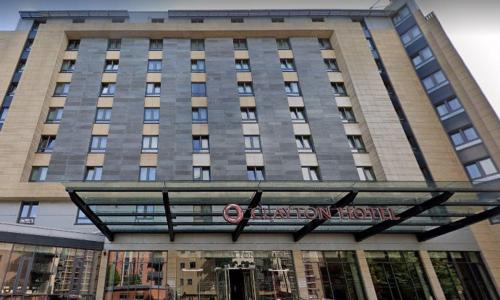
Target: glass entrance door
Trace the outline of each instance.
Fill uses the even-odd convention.
[[[225,267],[223,268],[217,268],[216,273],[217,300],[255,300],[255,282],[254,269],[232,268]]]

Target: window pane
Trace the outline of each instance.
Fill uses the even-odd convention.
[[[472,128],[468,128],[463,131],[465,136],[466,137],[468,141],[472,141],[479,138],[474,128],[470,127]]]
[[[470,165],[466,166],[466,169],[469,175],[472,179],[475,179],[481,177],[481,174],[479,169],[477,165],[475,164]]]
[[[483,171],[486,175],[490,175],[496,173],[497,171],[494,165],[492,160],[488,158],[479,162]]]
[[[456,98],[451,100],[448,103],[448,104],[452,110],[457,110],[461,108],[462,107],[459,101]]]
[[[457,133],[453,134],[452,133],[451,137],[453,144],[457,146],[458,145],[460,145],[464,143],[463,137],[462,136],[460,132]]]
[[[446,115],[447,113],[448,115],[448,107],[447,109],[446,104],[441,104],[436,107],[439,115],[442,116]]]

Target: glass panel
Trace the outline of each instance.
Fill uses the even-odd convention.
[[[486,175],[490,175],[496,173],[497,171],[494,165],[492,160],[488,158],[479,162],[483,171]]]

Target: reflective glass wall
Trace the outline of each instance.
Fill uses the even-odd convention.
[[[167,251],[109,251],[108,256],[108,263],[106,271],[106,283],[104,295],[104,299],[109,300],[168,300],[173,299],[173,290],[167,283]]]
[[[429,252],[432,263],[446,297],[449,300],[495,300],[499,299],[497,292],[491,280],[484,264],[478,252]]]
[[[67,299],[71,298],[88,299],[95,299],[96,285],[100,259],[100,251],[55,247],[48,247],[16,244],[0,243],[0,282],[2,282],[0,293],[2,299]]]
[[[342,300],[361,300],[365,299],[359,268],[357,263],[355,251],[330,251],[326,252],[314,251],[304,251],[302,253],[309,299],[320,299],[325,300],[329,299]]]
[[[291,251],[178,251],[177,260],[177,280],[176,299],[188,300],[248,300],[252,299],[263,300],[277,299],[288,300],[298,300],[297,280]]]
[[[411,251],[366,251],[366,256],[371,275],[378,299],[391,300],[423,300],[434,299],[417,252]]]

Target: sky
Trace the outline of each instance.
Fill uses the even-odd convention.
[[[489,101],[500,116],[500,77],[498,73],[500,69],[500,0],[416,0],[422,11],[426,14],[433,11],[437,16],[445,30]],[[287,8],[369,8],[375,4],[375,8],[383,8],[390,0],[245,0],[0,0],[0,31],[14,30],[19,16],[17,11],[24,10],[65,10],[120,9],[142,11],[165,11],[171,9],[249,9],[263,7],[278,9]]]

